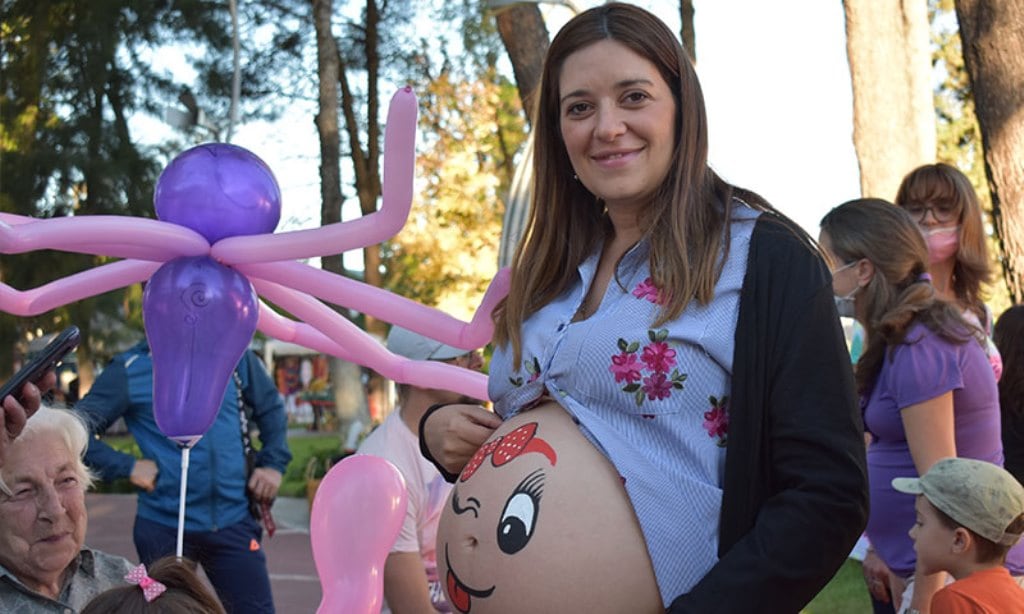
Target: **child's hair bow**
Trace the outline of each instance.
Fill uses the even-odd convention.
[[[160,582],[149,577],[146,568],[143,563],[134,568],[123,578],[130,583],[137,585],[142,589],[144,597],[147,602],[151,602],[167,590],[166,586]]]

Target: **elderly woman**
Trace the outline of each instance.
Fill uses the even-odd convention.
[[[82,460],[88,441],[87,431],[75,415],[64,410],[41,407],[27,423],[21,433],[7,448],[4,463],[0,470],[0,612],[71,612],[79,610],[95,596],[109,588],[126,583],[124,577],[132,567],[128,560],[83,547],[87,524],[84,495],[92,479]]]

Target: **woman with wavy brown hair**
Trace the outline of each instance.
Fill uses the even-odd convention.
[[[958,307],[940,298],[929,273],[929,248],[910,213],[881,199],[862,199],[845,203],[830,211],[821,222],[820,246],[833,262],[833,288],[838,301],[853,301],[853,315],[866,331],[866,347],[856,366],[856,380],[866,427],[872,438],[867,451],[872,505],[866,532],[872,547],[888,568],[887,577],[867,577],[872,596],[885,601],[889,590],[899,613],[914,609],[926,611],[931,596],[941,585],[941,575],[925,576],[915,572],[916,556],[908,531],[915,521],[914,500],[897,493],[890,484],[893,477],[924,474],[939,458],[959,456],[1003,464],[998,395],[995,379],[984,351],[981,333],[964,319]],[[1015,575],[1024,573],[1024,548],[1012,550],[1007,565]]]

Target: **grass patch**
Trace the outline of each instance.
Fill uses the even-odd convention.
[[[312,459],[316,459],[317,467],[313,477],[322,477],[330,462],[342,455],[340,435],[336,433],[315,434],[289,438],[288,441],[293,457],[285,472],[279,492],[279,496],[300,497],[306,497],[306,488],[307,470]]]
[[[816,597],[801,611],[805,614],[853,614],[870,613],[873,609],[864,583],[861,563],[853,559],[847,559],[836,575]]]

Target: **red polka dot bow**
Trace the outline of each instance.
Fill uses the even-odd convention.
[[[134,568],[125,576],[125,580],[132,584],[138,585],[142,589],[144,597],[147,602],[151,602],[167,590],[165,585],[149,577],[146,568],[143,563]]]
[[[552,465],[556,465],[557,455],[548,443],[535,435],[537,428],[537,423],[528,423],[502,436],[497,437],[481,446],[463,470],[459,481],[465,482],[477,471],[487,457],[491,457],[492,466],[499,467],[525,453],[532,452],[538,452],[544,454]]]

